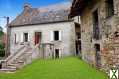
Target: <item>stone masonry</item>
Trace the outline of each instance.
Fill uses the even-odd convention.
[[[114,66],[119,67],[119,0],[113,0],[114,14],[112,16],[108,17],[107,16],[107,0],[93,0],[89,1],[83,0],[80,2],[80,0],[79,0],[79,4],[77,0],[77,6],[76,3],[72,6],[76,6],[75,9],[78,9],[80,10],[80,12],[79,14],[81,18],[81,35],[82,55],[82,59],[93,65],[95,65],[97,66],[97,63],[100,63],[100,65],[98,65],[100,67],[107,71],[108,70],[112,67]],[[98,40],[94,39],[93,35],[94,25],[94,20],[93,13],[97,10],[98,21],[99,27],[99,32],[97,31],[99,34],[99,38]],[[96,49],[95,45],[99,46],[101,47],[98,47],[100,51],[98,55],[98,60],[96,60]],[[73,7],[72,11],[72,13],[74,12],[74,15],[72,16],[76,16],[75,14],[76,12],[73,11],[74,9]],[[81,9],[80,9],[84,3],[85,6],[83,6],[83,10]],[[80,5],[81,3],[82,5]],[[80,7],[77,7],[78,6]],[[78,10],[77,11],[78,13]]]

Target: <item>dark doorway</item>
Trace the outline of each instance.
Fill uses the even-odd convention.
[[[96,50],[95,56],[96,62],[96,66],[99,67],[101,66],[101,61],[100,48],[100,44],[95,44],[95,52]]]
[[[24,42],[28,42],[28,33],[24,33]]]
[[[0,69],[2,69],[2,64],[0,62]]]
[[[81,40],[77,40],[76,43],[76,55],[82,56],[81,55]]]
[[[55,49],[55,58],[59,58],[59,49]]]
[[[75,27],[76,35],[76,41],[75,39],[76,43],[76,56],[80,56],[81,58],[81,28],[79,23],[75,23]]]
[[[35,32],[35,45],[40,43],[41,41],[41,32]]]

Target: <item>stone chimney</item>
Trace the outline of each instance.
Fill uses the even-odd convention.
[[[28,10],[32,8],[32,7],[29,3],[25,3],[24,6],[24,10]]]

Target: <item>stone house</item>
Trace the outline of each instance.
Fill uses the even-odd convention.
[[[3,61],[1,61],[2,65],[2,71],[15,71],[15,70],[20,68],[26,64],[27,64],[31,63],[33,59],[39,58],[43,58],[47,59],[51,58],[59,58],[69,56],[74,56],[75,54],[75,31],[74,22],[73,20],[68,18],[70,12],[69,7],[63,7],[63,5],[60,7],[59,7],[56,9],[48,7],[49,8],[32,8],[31,5],[25,3],[23,12],[14,19],[9,25],[9,31],[10,47],[8,51],[10,52],[10,56]]]
[[[14,20],[10,23],[11,32],[10,41],[10,52],[11,54],[16,52],[17,51],[16,49],[20,47],[15,47],[18,45],[22,43],[28,42],[34,45],[40,44],[43,45],[49,45],[54,48],[54,56],[51,52],[47,52],[50,51],[47,47],[44,51],[46,59],[47,57],[49,58],[53,56],[53,57],[60,57],[74,55],[75,51],[75,27],[73,25],[73,20],[69,20],[68,17],[69,11],[67,7],[67,9],[55,10],[48,11],[44,9],[44,11],[40,11],[40,9],[38,8],[33,8],[29,5],[28,4],[24,6],[24,11]]]
[[[84,0],[73,0],[73,1],[70,14],[70,18],[72,18],[76,16],[80,16],[81,22],[81,53],[82,59],[86,61],[91,64],[96,65],[94,66],[100,67],[107,71],[109,68],[114,66],[119,67],[119,0]]]

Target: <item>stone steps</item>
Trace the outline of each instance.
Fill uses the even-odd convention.
[[[31,54],[31,52],[23,53],[21,56],[18,57],[10,63],[8,64],[7,67],[1,70],[0,71],[2,71],[2,72],[15,72],[18,69],[22,68],[25,65],[26,56],[24,55]],[[26,52],[26,51],[25,51]]]
[[[5,65],[1,70],[0,68],[0,72],[8,72],[6,73],[14,72],[18,69],[22,68],[23,66],[30,63],[31,62],[32,52],[33,54],[33,49],[31,47],[27,47],[25,51],[24,49],[21,53],[22,54],[18,54],[12,57],[15,57],[9,61],[9,60],[4,63]],[[18,53],[20,53],[19,51]],[[5,64],[6,63],[8,64]]]
[[[15,72],[17,70],[14,68],[2,68],[4,69],[0,69],[0,72],[11,73]]]

